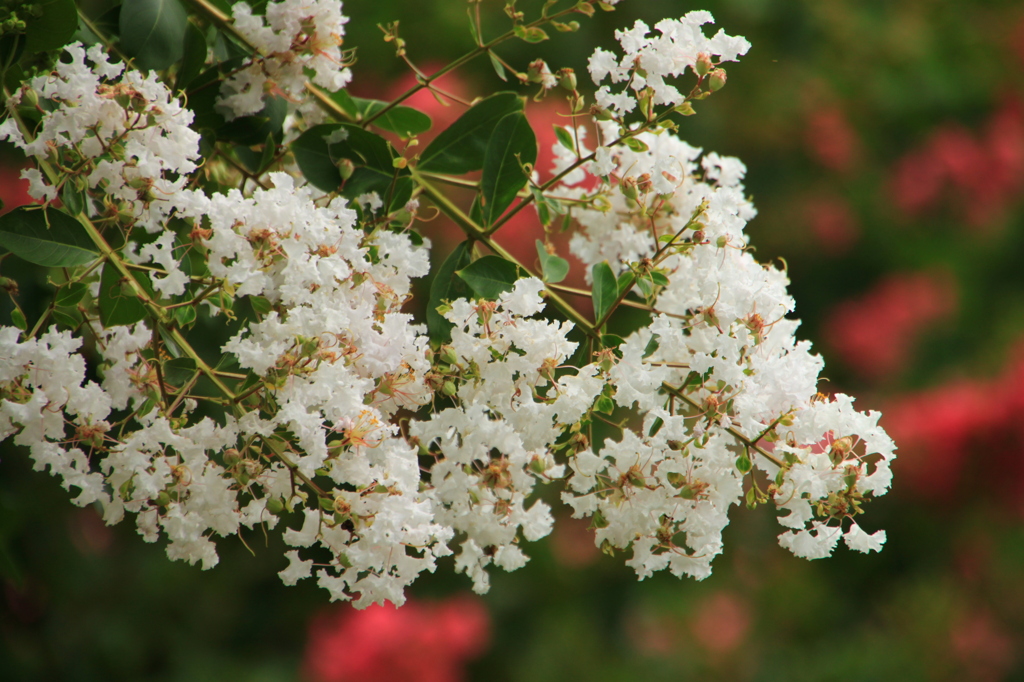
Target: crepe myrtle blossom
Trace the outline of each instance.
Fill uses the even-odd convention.
[[[222,82],[218,100],[218,109],[228,121],[258,113],[263,109],[268,94],[284,98],[293,107],[298,107],[306,117],[320,120],[321,116],[315,105],[302,106],[306,99],[306,70],[312,72],[312,82],[330,91],[342,90],[351,80],[352,74],[341,46],[348,17],[341,13],[343,3],[333,0],[284,0],[267,3],[264,14],[254,14],[253,8],[245,1],[232,5],[232,18],[235,29],[261,54]]]
[[[600,86],[596,95],[597,104],[623,115],[633,111],[637,103],[633,94],[650,87],[654,104],[674,106],[683,102],[684,96],[676,87],[666,82],[666,78],[680,77],[688,68],[701,77],[715,69],[714,57],[718,57],[718,63],[736,60],[750,49],[750,43],[742,37],[730,36],[720,31],[710,38],[703,34],[701,26],[714,22],[711,13],[706,11],[691,11],[680,19],[665,19],[655,24],[654,29],[659,35],[652,35],[649,25],[638,19],[632,29],[614,32],[623,52],[621,58],[612,52],[598,48],[589,59],[588,68],[595,85]],[[610,85],[601,85],[607,77],[612,84],[625,83],[624,89],[616,93]]]
[[[479,593],[488,590],[491,567],[512,571],[525,564],[527,544],[550,534],[554,516],[538,491],[555,484],[575,516],[590,518],[596,545],[609,553],[630,552],[629,564],[642,579],[656,571],[706,578],[734,506],[776,505],[782,544],[800,558],[824,558],[842,541],[857,552],[879,551],[886,534],[860,525],[863,504],[889,490],[894,444],[878,425],[878,412],[857,412],[850,397],[815,392],[823,362],[797,334],[786,272],[755,260],[744,228],[756,213],[743,188],[743,163],[692,147],[659,122],[651,107],[689,104],[669,80],[691,70],[707,93],[725,81],[720,63],[735,60],[750,47],[743,38],[701,32],[712,15],[693,11],[682,18],[616,33],[623,55],[597,50],[590,65],[598,90],[596,136],[581,125],[566,131],[578,148],[555,147],[554,164],[562,180],[546,190],[545,206],[571,205],[571,252],[596,288],[611,282],[619,298],[649,309],[649,322],[620,340],[607,320],[554,321],[551,307],[564,304],[544,280],[523,274],[490,296],[450,296],[437,308],[451,329],[434,341],[407,308],[415,280],[430,273],[429,243],[410,230],[419,194],[389,217],[390,197],[371,182],[345,197],[313,187],[286,158],[252,182],[231,186],[214,157],[201,157],[192,114],[160,79],[111,62],[100,46],[68,45],[62,62],[16,91],[0,133],[38,163],[24,173],[35,199],[55,203],[70,184],[88,196],[76,218],[94,225],[95,259],[63,268],[54,286],[75,312],[0,330],[0,437],[27,449],[35,467],[57,477],[79,505],[97,504],[109,525],[131,517],[145,542],[165,542],[168,557],[212,568],[218,561],[217,538],[279,526],[287,546],[279,576],[286,585],[313,579],[336,600],[403,603],[407,585],[448,555]],[[335,91],[351,78],[341,45],[346,19],[334,0],[283,0],[259,14],[244,2],[232,7],[233,26],[258,52],[223,82],[218,109],[228,119],[257,113],[271,92],[302,106],[306,79]],[[220,325],[219,363],[193,348],[202,331]],[[42,106],[33,130],[15,115],[31,89]],[[127,319],[112,318],[111,302],[132,301],[142,312]],[[534,76],[546,88],[555,83],[546,64],[537,61]],[[620,118],[641,107],[646,123]],[[294,122],[300,127],[319,120],[307,111]],[[611,436],[594,436],[599,421]]]
[[[175,207],[174,198],[183,191],[190,175],[197,167],[200,135],[189,127],[194,116],[152,71],[147,74],[110,62],[101,44],[85,48],[78,42],[63,48],[68,61],[58,61],[50,73],[33,78],[11,96],[7,107],[16,107],[30,91],[36,100],[46,104],[40,126],[27,138],[13,115],[0,122],[0,140],[8,140],[30,157],[75,169],[74,177],[67,179],[99,201],[86,203],[85,211],[93,216],[115,204],[149,232],[157,232]],[[29,195],[40,201],[54,201],[57,189],[33,167],[22,172],[30,182]],[[167,293],[182,293],[177,283],[171,283]]]

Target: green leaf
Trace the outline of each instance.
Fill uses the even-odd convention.
[[[153,69],[165,69],[182,58],[188,21],[186,12],[178,0],[123,0],[120,15],[120,48],[128,56],[134,58],[136,67],[143,71]]]
[[[81,314],[75,309],[70,309],[70,311],[66,311],[59,309],[55,309],[50,312],[52,317],[58,324],[73,330],[78,327],[82,321]]]
[[[61,48],[71,40],[78,28],[78,10],[73,0],[41,0],[37,4],[41,10],[37,18],[31,18],[26,22],[25,41],[24,49],[29,54]]]
[[[180,357],[168,360],[163,363],[162,368],[165,382],[173,386],[178,387],[182,386],[192,379],[196,372],[196,362],[190,357]]]
[[[660,345],[660,341],[657,334],[653,334],[645,348],[642,358],[645,359],[650,356],[656,351],[657,351]]]
[[[393,162],[394,156],[390,144],[380,136],[352,124],[322,124],[309,129],[291,144],[300,169],[313,185],[326,192],[342,191],[343,195],[350,198],[369,192],[376,192],[386,203],[390,195],[391,201],[385,208],[389,211],[405,205],[411,196],[412,184],[408,169],[395,170]],[[337,165],[345,160],[354,170],[348,179],[344,181]]]
[[[654,437],[660,430],[664,424],[663,418],[657,417],[652,423],[650,428],[648,432],[648,437]]]
[[[0,217],[0,245],[30,263],[50,267],[68,267],[90,263],[99,257],[96,247],[79,221],[63,212],[52,208],[42,209],[35,207],[20,207]]]
[[[512,262],[498,256],[489,255],[478,259],[456,273],[470,288],[476,297],[489,300],[496,300],[502,293],[513,290],[515,281],[526,276],[525,272]]]
[[[549,253],[541,240],[536,240],[536,246],[541,267],[545,282],[552,283],[562,282],[569,272],[569,262],[565,259]]]
[[[575,153],[576,149],[575,143],[572,135],[565,127],[555,124],[553,126],[558,142],[567,149]]]
[[[516,25],[513,30],[516,36],[525,41],[531,43],[538,43],[548,39],[548,36],[544,30],[538,27],[527,27],[520,25]]]
[[[325,192],[334,192],[340,189],[342,181],[341,174],[330,152],[327,140],[334,132],[340,128],[341,124],[324,124],[312,127],[301,135],[291,144],[291,148],[300,169],[307,180],[317,188]]]
[[[600,321],[604,319],[609,312],[618,295],[618,288],[615,276],[606,260],[593,265],[592,272],[593,287],[592,291],[595,320]]]
[[[650,150],[647,144],[638,138],[634,137],[628,137],[624,142],[631,150],[640,153]]]
[[[483,168],[485,153],[492,133],[499,120],[508,114],[523,111],[523,100],[514,92],[501,92],[482,100],[468,110],[450,126],[439,134],[427,147],[421,156],[418,168],[424,171],[455,174],[459,175]]]
[[[346,90],[342,89],[330,95],[331,99],[342,108],[343,111],[354,120],[358,118],[360,112],[354,100]]]
[[[746,474],[750,471],[752,467],[752,463],[746,454],[745,454],[736,459],[736,467],[742,474]]]
[[[382,115],[372,121],[371,125],[393,132],[404,138],[409,138],[429,130],[432,124],[431,118],[426,114],[410,107],[404,106],[394,106]],[[371,117],[386,106],[386,102],[371,99],[351,98],[357,108],[359,120],[365,120]]]
[[[11,312],[11,320],[13,325],[17,328],[23,331],[27,331],[27,321],[24,312],[19,307],[15,307]]]
[[[518,112],[507,115],[498,121],[486,148],[481,183],[482,199],[481,206],[485,226],[494,223],[514,200],[518,191],[527,185],[528,177],[522,166],[536,163],[537,151],[536,138],[525,115]]]
[[[111,261],[107,261],[104,265],[101,275],[98,302],[101,322],[105,329],[113,326],[134,324],[147,316],[147,309],[145,305],[136,295],[133,288],[127,283],[123,282],[121,273]],[[134,273],[134,277],[147,292],[152,296],[152,288],[147,276],[140,273]]]
[[[64,184],[60,192],[60,197],[68,213],[72,216],[80,215],[85,210],[86,202],[86,195],[78,186],[74,179],[68,179]]]
[[[275,137],[271,134],[269,134],[264,143],[263,149],[258,168],[261,173],[269,167],[277,152],[277,145]]]
[[[251,306],[256,313],[262,316],[269,314],[273,310],[273,306],[269,300],[262,296],[249,296],[248,299]]]
[[[604,348],[618,349],[624,341],[622,337],[615,334],[602,334],[600,339],[601,345]]]
[[[76,305],[83,297],[87,290],[86,285],[80,282],[73,282],[60,288],[57,293],[55,299],[55,305],[64,307]]]
[[[468,8],[467,13],[469,18],[470,28],[470,32],[473,39],[475,45],[479,46],[481,42],[475,19],[474,18],[472,8]]]
[[[507,82],[507,76],[503,65],[494,53],[489,50],[488,55],[493,68],[500,79]]]
[[[456,272],[469,265],[472,257],[470,241],[464,241],[458,245],[439,267],[431,284],[427,308],[427,321],[428,331],[431,341],[442,343],[449,341],[453,325],[436,310],[446,301],[451,301],[469,296],[470,292],[468,287],[462,279],[456,276]]]
[[[206,39],[201,30],[194,24],[188,22],[184,39],[182,62],[178,70],[175,83],[175,90],[185,89],[201,72],[205,64],[208,52],[208,47]]]
[[[179,327],[186,329],[190,327],[194,322],[197,316],[196,310],[195,306],[187,305],[174,309],[174,317]]]

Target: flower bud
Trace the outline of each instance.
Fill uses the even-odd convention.
[[[355,167],[351,159],[343,158],[338,163],[339,172],[343,180],[348,180],[353,174],[355,170]]]
[[[564,89],[572,92],[576,90],[577,86],[577,80],[573,69],[567,67],[560,69],[557,73],[558,85]]]
[[[451,365],[458,365],[459,358],[453,347],[449,345],[441,346],[441,359]]]
[[[279,497],[272,497],[266,503],[266,510],[270,513],[276,516],[282,514],[285,508],[284,501]]]
[[[708,74],[714,67],[709,54],[705,53],[700,53],[697,57],[694,68],[698,76],[702,77]]]
[[[726,83],[727,79],[727,75],[725,70],[721,68],[717,68],[710,74],[709,81],[709,89],[713,92],[720,90]]]
[[[625,197],[635,202],[638,201],[637,180],[633,177],[625,177],[620,183],[620,189]]]
[[[226,467],[232,467],[238,463],[242,458],[238,450],[234,448],[229,448],[224,451],[224,462]]]

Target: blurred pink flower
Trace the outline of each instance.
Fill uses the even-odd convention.
[[[691,622],[691,632],[695,640],[713,655],[724,655],[735,651],[744,641],[750,629],[752,617],[750,607],[742,597],[732,592],[721,590],[708,595],[698,605]]]
[[[936,499],[956,500],[962,497],[980,496],[1024,515],[1024,341],[999,376],[988,380],[970,378],[952,381],[927,390],[902,396],[884,407],[883,425],[898,444],[900,456],[895,466],[898,477],[918,493]]]
[[[20,206],[33,202],[27,192],[29,184],[28,180],[20,178],[20,167],[0,162],[0,201],[4,202],[0,211],[0,215]]]
[[[995,112],[980,133],[975,134],[958,124],[946,124],[936,129],[920,147],[907,153],[895,163],[890,179],[890,192],[896,207],[908,217],[916,218],[951,201],[954,206],[972,226],[980,227],[992,224],[1017,200],[1024,185],[1024,108],[1018,99],[1008,98]]]
[[[825,323],[825,337],[827,342],[848,366],[868,379],[877,380],[897,373],[906,360],[916,339],[926,327],[950,316],[956,309],[956,292],[950,278],[940,273],[899,273],[886,277],[871,290],[858,298],[842,302],[831,312]]]
[[[833,255],[842,255],[857,241],[860,235],[856,217],[848,202],[842,197],[831,195],[810,198],[805,204],[806,220],[821,245]]]
[[[459,596],[435,603],[409,601],[402,607],[374,605],[360,612],[346,605],[318,615],[311,621],[304,662],[305,677],[312,682],[345,682],[350,680],[364,682],[457,682],[464,679],[464,664],[486,651],[490,637],[489,616],[481,600],[470,596]]]
[[[815,106],[809,113],[804,131],[806,144],[813,158],[821,165],[830,170],[844,173],[853,170],[860,155],[860,142],[855,131],[849,123],[842,109],[837,106]]]

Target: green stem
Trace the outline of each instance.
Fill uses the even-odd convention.
[[[418,78],[418,83],[369,117],[361,122],[364,126],[372,122],[424,88],[428,88],[432,82],[467,63],[482,54],[489,52],[492,48],[516,36],[513,29],[485,43],[480,45],[429,76]],[[553,15],[541,18],[524,25],[527,29],[540,26],[550,21],[572,13],[577,13],[575,7],[563,10]],[[194,2],[203,0],[189,0]]]
[[[547,287],[561,292],[583,297],[593,298],[593,291],[557,284],[548,284]],[[617,304],[654,313],[659,312],[651,306],[645,303],[625,299],[621,299]]]

